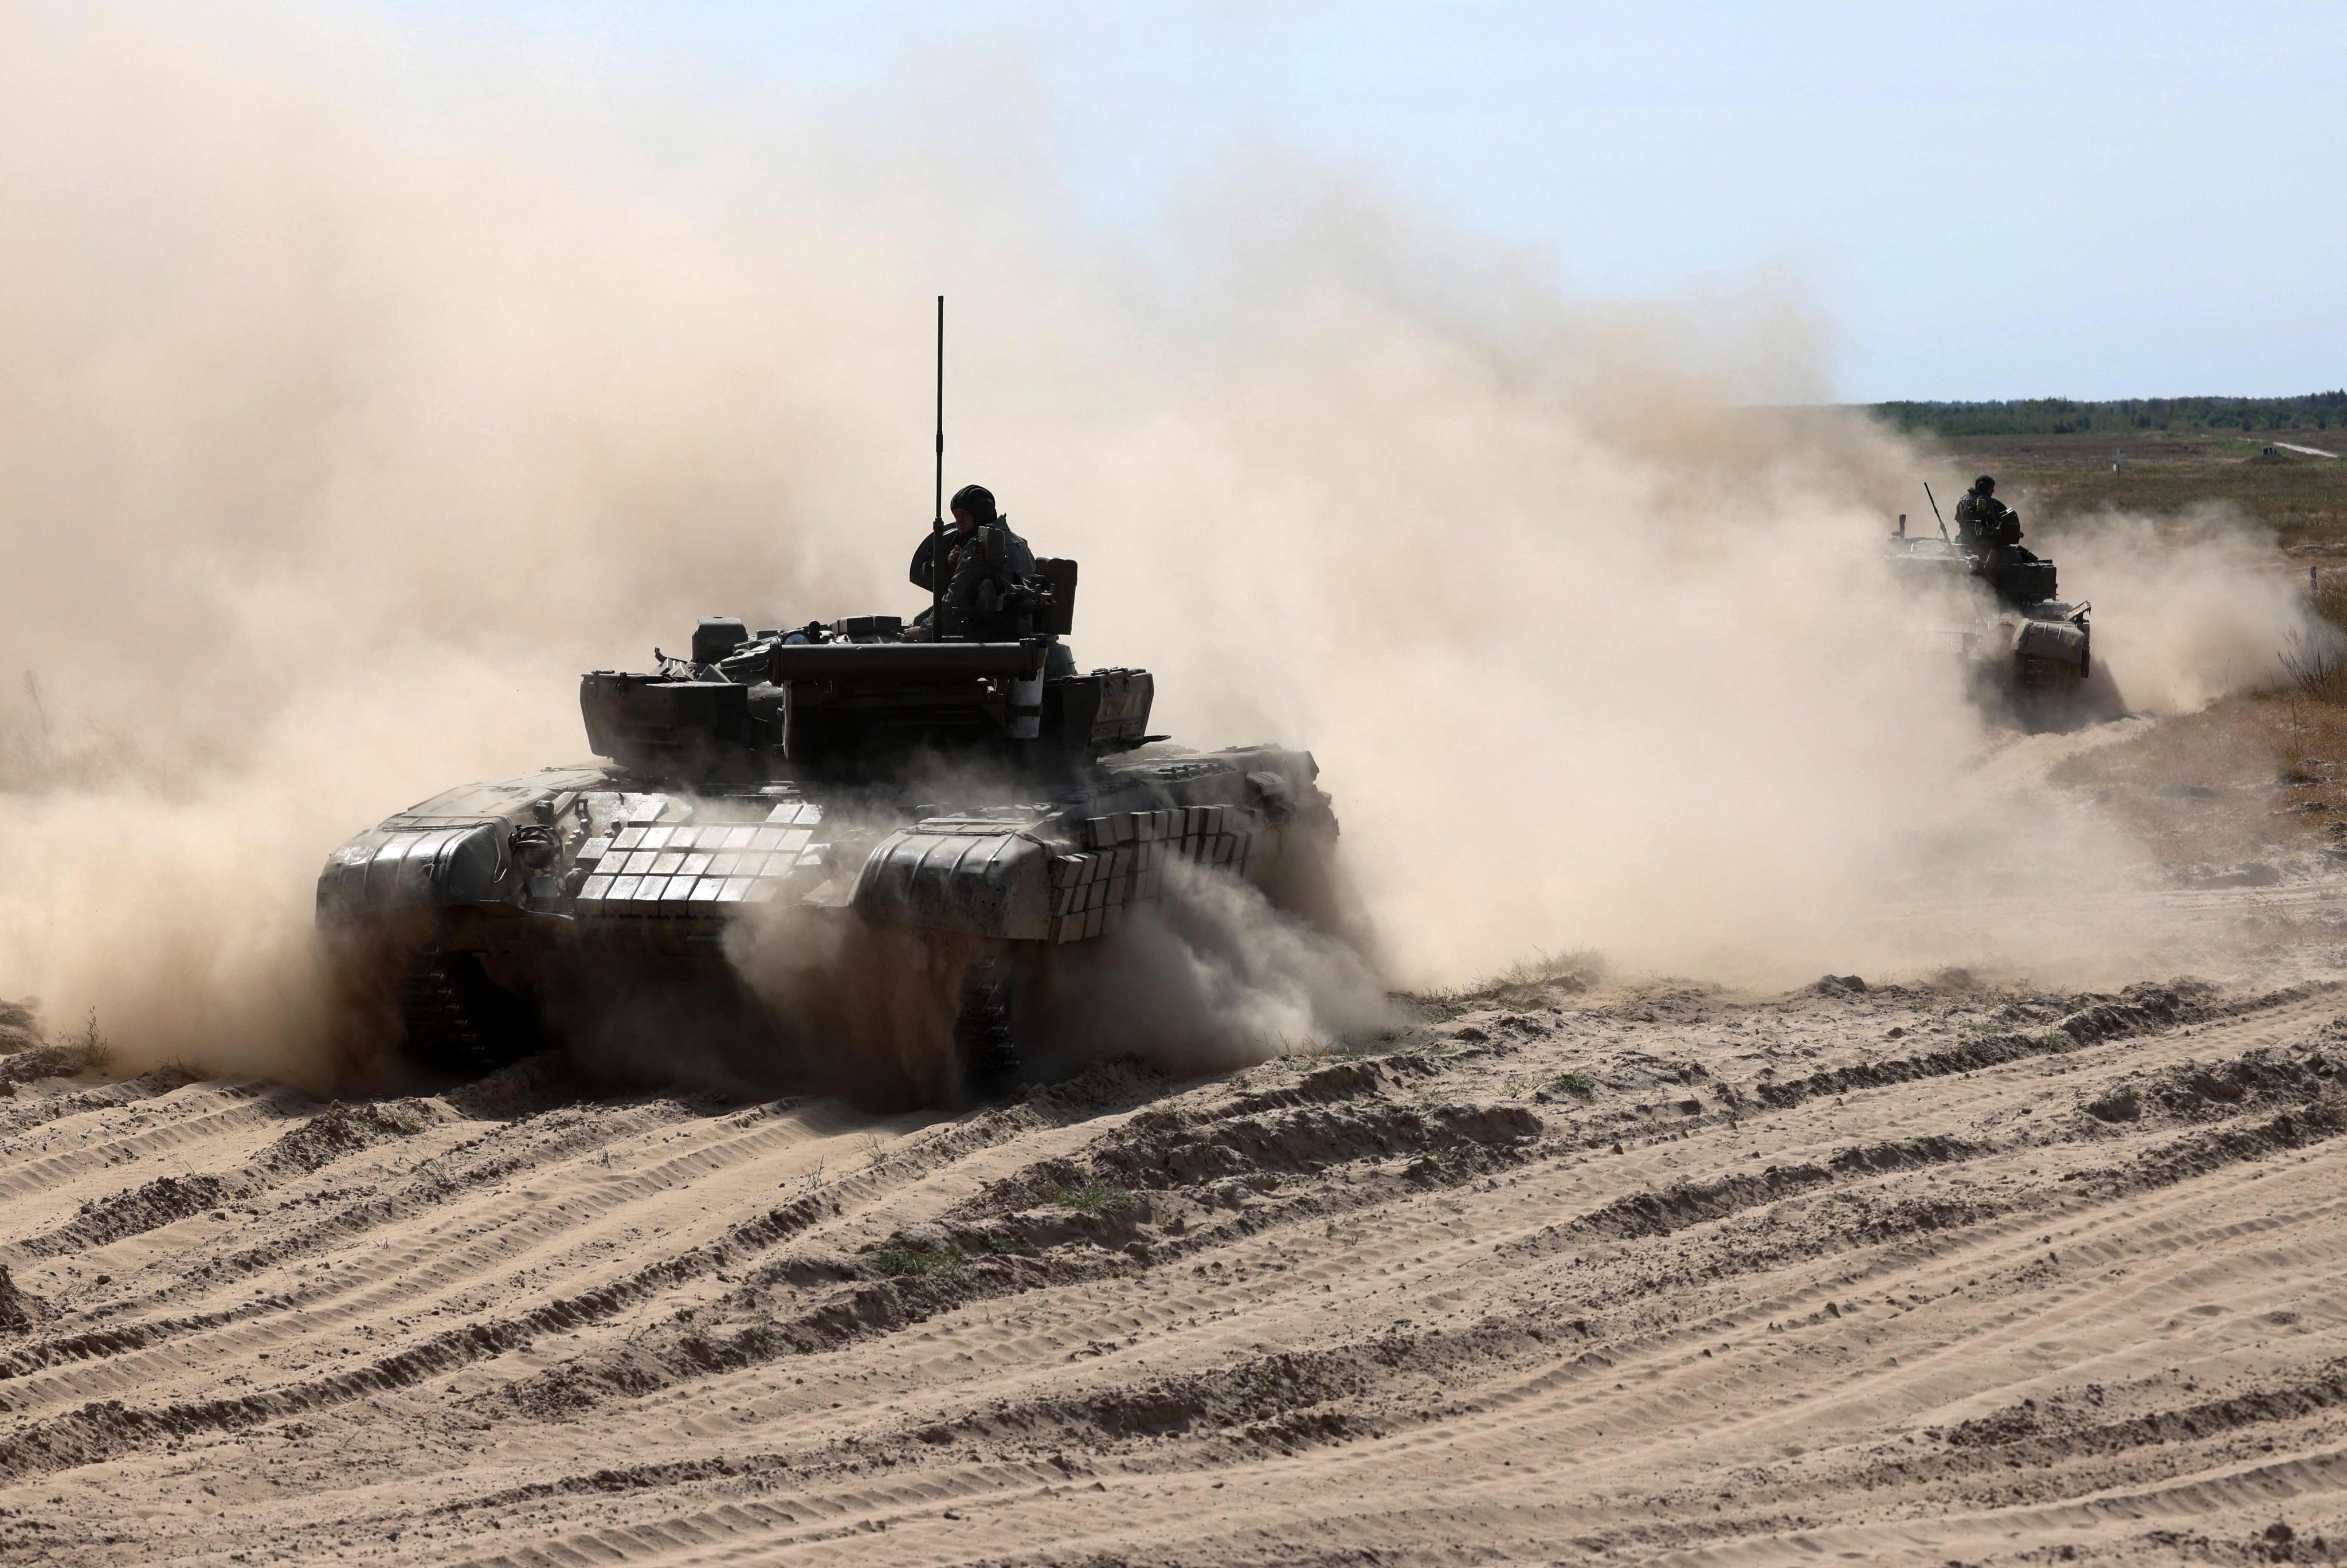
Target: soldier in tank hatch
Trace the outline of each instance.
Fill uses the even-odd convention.
[[[2022,535],[2017,513],[1994,497],[1995,481],[1992,476],[1982,475],[1958,502],[1954,512],[1960,543],[1971,548],[1992,549],[2017,546]]]
[[[1999,595],[2024,603],[2051,592],[2050,586],[2040,588],[2036,575],[2028,569],[2040,559],[2019,544],[2022,535],[2018,513],[1995,498],[1993,477],[1983,475],[1959,501],[1955,509],[1960,546],[1975,552],[1973,572],[1986,580]]]
[[[1035,559],[1026,541],[1009,528],[1007,518],[998,512],[992,493],[974,483],[956,492],[949,505],[954,526],[944,535],[944,637],[984,641],[1014,640],[1030,631],[1031,612],[1025,603],[1027,579],[1035,573]],[[937,580],[936,538],[925,535],[912,558],[909,579],[917,588],[934,592]]]

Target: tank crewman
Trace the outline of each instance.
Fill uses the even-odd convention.
[[[1022,604],[1026,579],[1035,573],[1035,559],[1026,541],[1009,528],[1007,518],[997,512],[994,496],[983,487],[971,483],[955,493],[950,504],[952,528],[945,534],[944,636],[979,641],[1015,640],[1030,630],[1031,611]],[[913,557],[909,576],[916,588],[935,591],[935,537],[925,534]]]
[[[1960,543],[1969,548],[1996,552],[2018,545],[2022,534],[2017,513],[1994,497],[1995,481],[1992,476],[1983,475],[1977,477],[1970,490],[1957,502],[1954,511]]]

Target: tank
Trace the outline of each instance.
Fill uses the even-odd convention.
[[[2093,653],[2090,603],[2062,599],[2055,563],[2014,545],[1995,548],[1960,539],[1908,535],[1903,515],[1887,544],[1890,565],[1919,607],[1918,641],[1927,651],[1960,660],[1966,667],[1974,697],[1985,710],[2028,728],[2063,728],[2118,713],[2116,692]]]
[[[822,1054],[854,1037],[811,1038],[746,982],[729,942],[751,921],[809,955],[856,954],[854,983],[895,991],[919,993],[890,1014],[940,1038],[885,1042],[909,1061],[945,1064],[902,1091],[926,1099],[994,1096],[1022,1077],[1029,1021],[1072,951],[1112,937],[1192,876],[1238,877],[1276,894],[1288,872],[1333,845],[1338,825],[1309,753],[1270,745],[1192,753],[1148,732],[1154,682],[1145,669],[1078,669],[1063,637],[1073,621],[1074,562],[1044,560],[1036,633],[1008,641],[909,641],[898,618],[877,614],[753,632],[735,618],[702,618],[682,659],[655,652],[654,670],[585,673],[579,699],[591,762],[446,790],[356,835],[331,854],[317,886],[317,917],[342,952],[377,955],[407,1056],[442,1074],[477,1074],[533,1050],[605,1037],[631,1016],[656,1052],[686,1035],[725,1037],[730,1050],[779,1053],[824,1077]]]

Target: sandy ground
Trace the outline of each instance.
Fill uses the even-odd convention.
[[[1183,1082],[1124,1063],[965,1116],[870,1120],[835,1104],[594,1097],[541,1060],[454,1093],[346,1105],[183,1075],[25,1082],[0,1110],[0,1559],[11,1563],[484,1562],[1249,1563],[2322,1561],[2347,1554],[2347,997],[2325,970],[2346,876],[2314,854],[2253,886],[2203,875],[2159,897],[2169,913],[2267,914],[2297,958],[2227,985],[2158,976],[2104,995],[2049,995],[1951,976],[1908,987],[1830,979],[1780,996],[1563,973],[1419,1005],[1420,1023],[1357,1048]]]

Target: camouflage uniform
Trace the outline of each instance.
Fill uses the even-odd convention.
[[[2022,536],[2017,515],[1978,482],[1958,501],[1954,510],[1960,542],[1969,547],[1993,549],[2017,545]]]
[[[1986,487],[1991,483],[1984,476],[1958,503],[1955,509],[1959,545],[1975,553],[1973,569],[2000,597],[2017,603],[2032,602],[2024,587],[2034,588],[2035,579],[2018,569],[2039,559],[2020,545],[2022,531],[2017,513],[1994,497]]]
[[[955,507],[969,510],[978,523],[967,535],[949,526],[943,537],[948,569],[943,597],[945,638],[1007,641],[1031,632],[1032,610],[1021,604],[1025,581],[1035,574],[1035,560],[1026,541],[1009,528],[1007,520],[995,513],[991,495],[974,485],[957,494]],[[935,537],[924,536],[912,559],[909,577],[914,586],[933,592]]]

